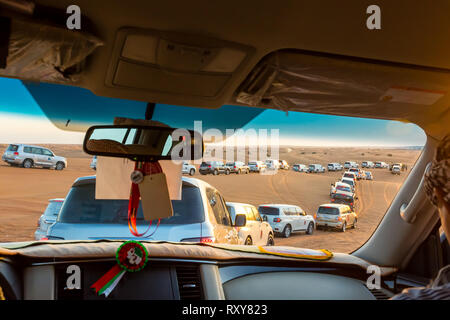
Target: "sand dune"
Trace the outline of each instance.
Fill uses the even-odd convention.
[[[45,209],[49,198],[65,197],[73,182],[77,177],[96,174],[89,166],[92,157],[83,153],[80,145],[45,145],[57,154],[68,158],[68,168],[62,171],[39,169],[26,169],[18,167],[11,167],[5,163],[0,163],[0,242],[32,240],[38,218]],[[194,177],[204,180],[219,189],[227,201],[243,202],[255,205],[266,203],[285,203],[299,205],[309,213],[313,214],[319,205],[329,202],[330,184],[339,179],[342,173],[327,172],[323,174],[314,174],[298,173],[290,170],[280,172],[275,175],[261,175],[257,174],[235,175],[204,176],[197,173]],[[321,231],[317,231],[311,236],[296,234],[287,239],[276,238],[276,244],[316,248],[326,248],[334,251],[349,252],[357,248],[367,240],[378,224],[407,175],[406,172],[399,176],[393,175],[386,169],[371,169],[375,177],[375,181],[360,181],[358,189],[360,201],[356,207],[360,216],[357,230],[349,230],[345,233]],[[407,163],[410,170],[421,151],[417,150],[354,148],[318,148],[282,147],[280,151],[280,159],[286,159],[290,164],[299,163],[307,164],[318,163],[325,165],[330,162],[344,162],[348,160],[360,162],[364,160]],[[0,145],[1,154],[7,145]]]

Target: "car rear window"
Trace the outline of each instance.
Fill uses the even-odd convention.
[[[260,215],[279,215],[279,208],[270,207],[262,206],[258,208]]]
[[[128,224],[128,200],[95,200],[95,183],[72,187],[61,210],[58,221],[64,223],[77,223],[82,224],[95,223]],[[199,223],[204,221],[203,206],[199,189],[191,185],[183,183],[182,190],[182,200],[172,200],[173,216],[165,219],[161,219],[160,224],[184,224]],[[150,222],[144,220],[142,208],[140,204],[137,217],[138,223],[147,224]]]
[[[354,181],[352,180],[347,179],[343,179],[342,182],[348,184],[352,186],[354,185]]]
[[[332,207],[321,207],[323,206],[319,207],[318,212],[320,214],[338,215],[340,213],[338,208]]]
[[[354,177],[354,175],[352,174],[346,173],[348,174],[344,174],[344,178],[345,177],[353,179]]]
[[[9,145],[8,149],[6,150],[8,151],[12,151],[14,152],[18,150],[18,145]]]
[[[349,187],[343,186],[337,186],[336,189],[339,190],[347,192],[351,192],[351,189]]]
[[[44,212],[44,216],[51,216],[56,217],[59,213],[60,210],[63,203],[62,201],[53,201],[49,203],[45,211]]]

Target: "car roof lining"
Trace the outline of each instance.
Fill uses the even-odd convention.
[[[143,0],[135,0],[132,5],[101,0],[80,0],[76,2],[89,20],[82,31],[91,32],[103,42],[104,46],[99,47],[89,56],[77,86],[85,88],[100,96],[149,102],[210,108],[217,108],[225,104],[243,105],[235,99],[245,80],[263,59],[286,49],[298,55],[297,61],[312,62],[322,58],[324,66],[344,60],[347,67],[363,76],[368,64],[371,71],[385,73],[385,80],[398,79],[414,79],[419,85],[422,79],[436,83],[441,87],[449,88],[448,78],[450,47],[445,30],[450,30],[447,13],[450,9],[450,3],[443,0],[436,0],[432,6],[401,1],[380,0],[378,4],[382,9],[382,30],[370,31],[365,28],[367,2],[356,2],[348,7],[331,0],[326,0],[319,3],[303,0],[280,3],[267,0],[245,2],[234,0],[219,4],[206,0],[190,3],[180,1],[176,4],[160,2],[155,3]],[[126,26],[143,30],[157,30],[182,33],[196,37],[204,37],[243,45],[253,50],[252,54],[215,97],[202,97],[186,94],[170,94],[148,90],[112,87],[106,84],[107,71],[114,53],[114,44],[118,31]],[[446,91],[436,103],[427,105],[397,103],[392,107],[382,102],[363,107],[359,105],[351,108],[340,106],[322,105],[318,107],[314,104],[281,107],[273,103],[254,105],[258,107],[347,116],[383,119],[391,119],[415,123],[424,129],[427,134],[439,139],[448,132],[450,95]],[[62,11],[73,3],[69,0],[36,0],[37,4]],[[205,82],[199,81],[197,86],[203,86]],[[145,82],[145,76],[140,81]]]

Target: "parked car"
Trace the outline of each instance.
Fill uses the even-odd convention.
[[[20,144],[10,144],[2,156],[2,160],[8,163],[13,166],[21,166],[25,168],[39,167],[58,170],[62,170],[67,167],[67,162],[66,158],[54,155],[52,151],[48,149],[43,147],[30,145]]]
[[[250,168],[243,162],[235,161],[237,162],[230,162],[226,163],[226,165],[230,170],[230,172],[238,174],[244,173],[247,174],[250,172]]]
[[[393,174],[397,174],[400,175],[401,171],[401,167],[398,165],[394,165],[391,170],[392,175]]]
[[[318,228],[333,228],[338,229],[342,232],[346,231],[347,227],[351,226],[356,229],[357,220],[357,216],[353,210],[351,210],[350,206],[343,204],[324,204],[319,207],[315,216],[316,223]]]
[[[311,215],[307,215],[305,211],[298,206],[282,204],[266,204],[258,206],[258,211],[265,221],[266,220],[270,224],[275,234],[280,234],[287,239],[294,232],[304,231],[308,234],[313,234],[315,227],[315,223],[314,219]]]
[[[390,166],[386,163],[384,162],[376,162],[375,164],[375,168],[387,168]]]
[[[293,168],[294,171],[301,172],[308,172],[308,167],[306,165],[302,164],[294,164],[292,168]]]
[[[363,161],[361,167],[364,168],[374,168],[375,165],[374,162],[370,161]]]
[[[327,166],[328,171],[339,171],[343,170],[343,168],[341,164],[337,163],[329,163]]]
[[[313,164],[309,165],[308,173],[309,172],[310,173],[323,173],[325,172],[325,168],[322,165],[318,164]]]
[[[265,162],[267,169],[276,170],[280,168],[280,165],[279,160],[267,159]]]
[[[287,161],[283,160],[279,160],[279,168],[285,170],[289,170],[290,167]]]
[[[250,245],[260,245],[258,246],[274,245],[274,234],[272,228],[268,222],[263,220],[258,211],[257,208],[249,204],[240,203],[232,202],[227,202],[226,204],[232,220],[233,222],[237,214],[242,214],[246,215],[246,222],[247,222],[245,227],[240,227],[238,231],[239,233],[239,237],[241,240],[241,244]]]
[[[182,166],[182,173],[185,174],[190,174],[188,175],[193,176],[196,172],[196,167],[188,162],[187,161],[183,161]]]
[[[248,166],[250,170],[250,172],[261,172],[265,171],[267,167],[265,163],[266,162],[260,161],[253,161],[248,163]]]
[[[344,168],[347,169],[354,168],[358,168],[359,166],[356,162],[352,161],[348,161],[344,163]]]
[[[205,162],[202,162],[200,166],[199,171],[202,175],[210,174],[217,175],[221,173],[223,173],[227,175],[231,173],[231,171],[229,167],[225,166],[223,162],[219,161],[209,161]]]
[[[97,166],[97,157],[98,156],[94,155],[90,164],[90,168],[93,168],[91,169],[96,170]]]
[[[152,230],[156,230],[153,235],[145,240],[161,240],[181,242],[196,242],[237,244],[241,242],[236,227],[244,227],[246,223],[246,215],[236,215],[234,224],[228,211],[224,199],[216,188],[201,180],[188,177],[182,177],[182,200],[172,200],[173,216],[161,220],[159,225],[156,229],[157,221],[152,221]],[[128,200],[95,200],[95,176],[79,178],[75,181],[66,198],[56,222],[48,228],[47,235],[48,240],[87,240],[110,239],[118,240],[143,239],[131,236],[128,225]],[[141,204],[137,214],[138,231],[142,232],[148,227],[149,222],[144,220]]]
[[[38,227],[34,235],[36,240],[40,240],[46,237],[48,228],[51,224],[55,223],[63,203],[65,199],[57,198],[55,199],[50,199],[48,204],[44,212],[40,217],[38,221]]]
[[[366,171],[365,172],[365,179],[368,180],[373,180],[373,176],[372,172]]]

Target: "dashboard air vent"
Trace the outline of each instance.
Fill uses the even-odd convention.
[[[180,300],[198,300],[202,299],[202,293],[200,272],[198,266],[177,266],[176,269],[179,291],[180,296]]]
[[[371,289],[370,291],[374,296],[377,300],[387,300],[391,298],[393,296],[391,295],[390,295],[383,290],[375,289]]]

